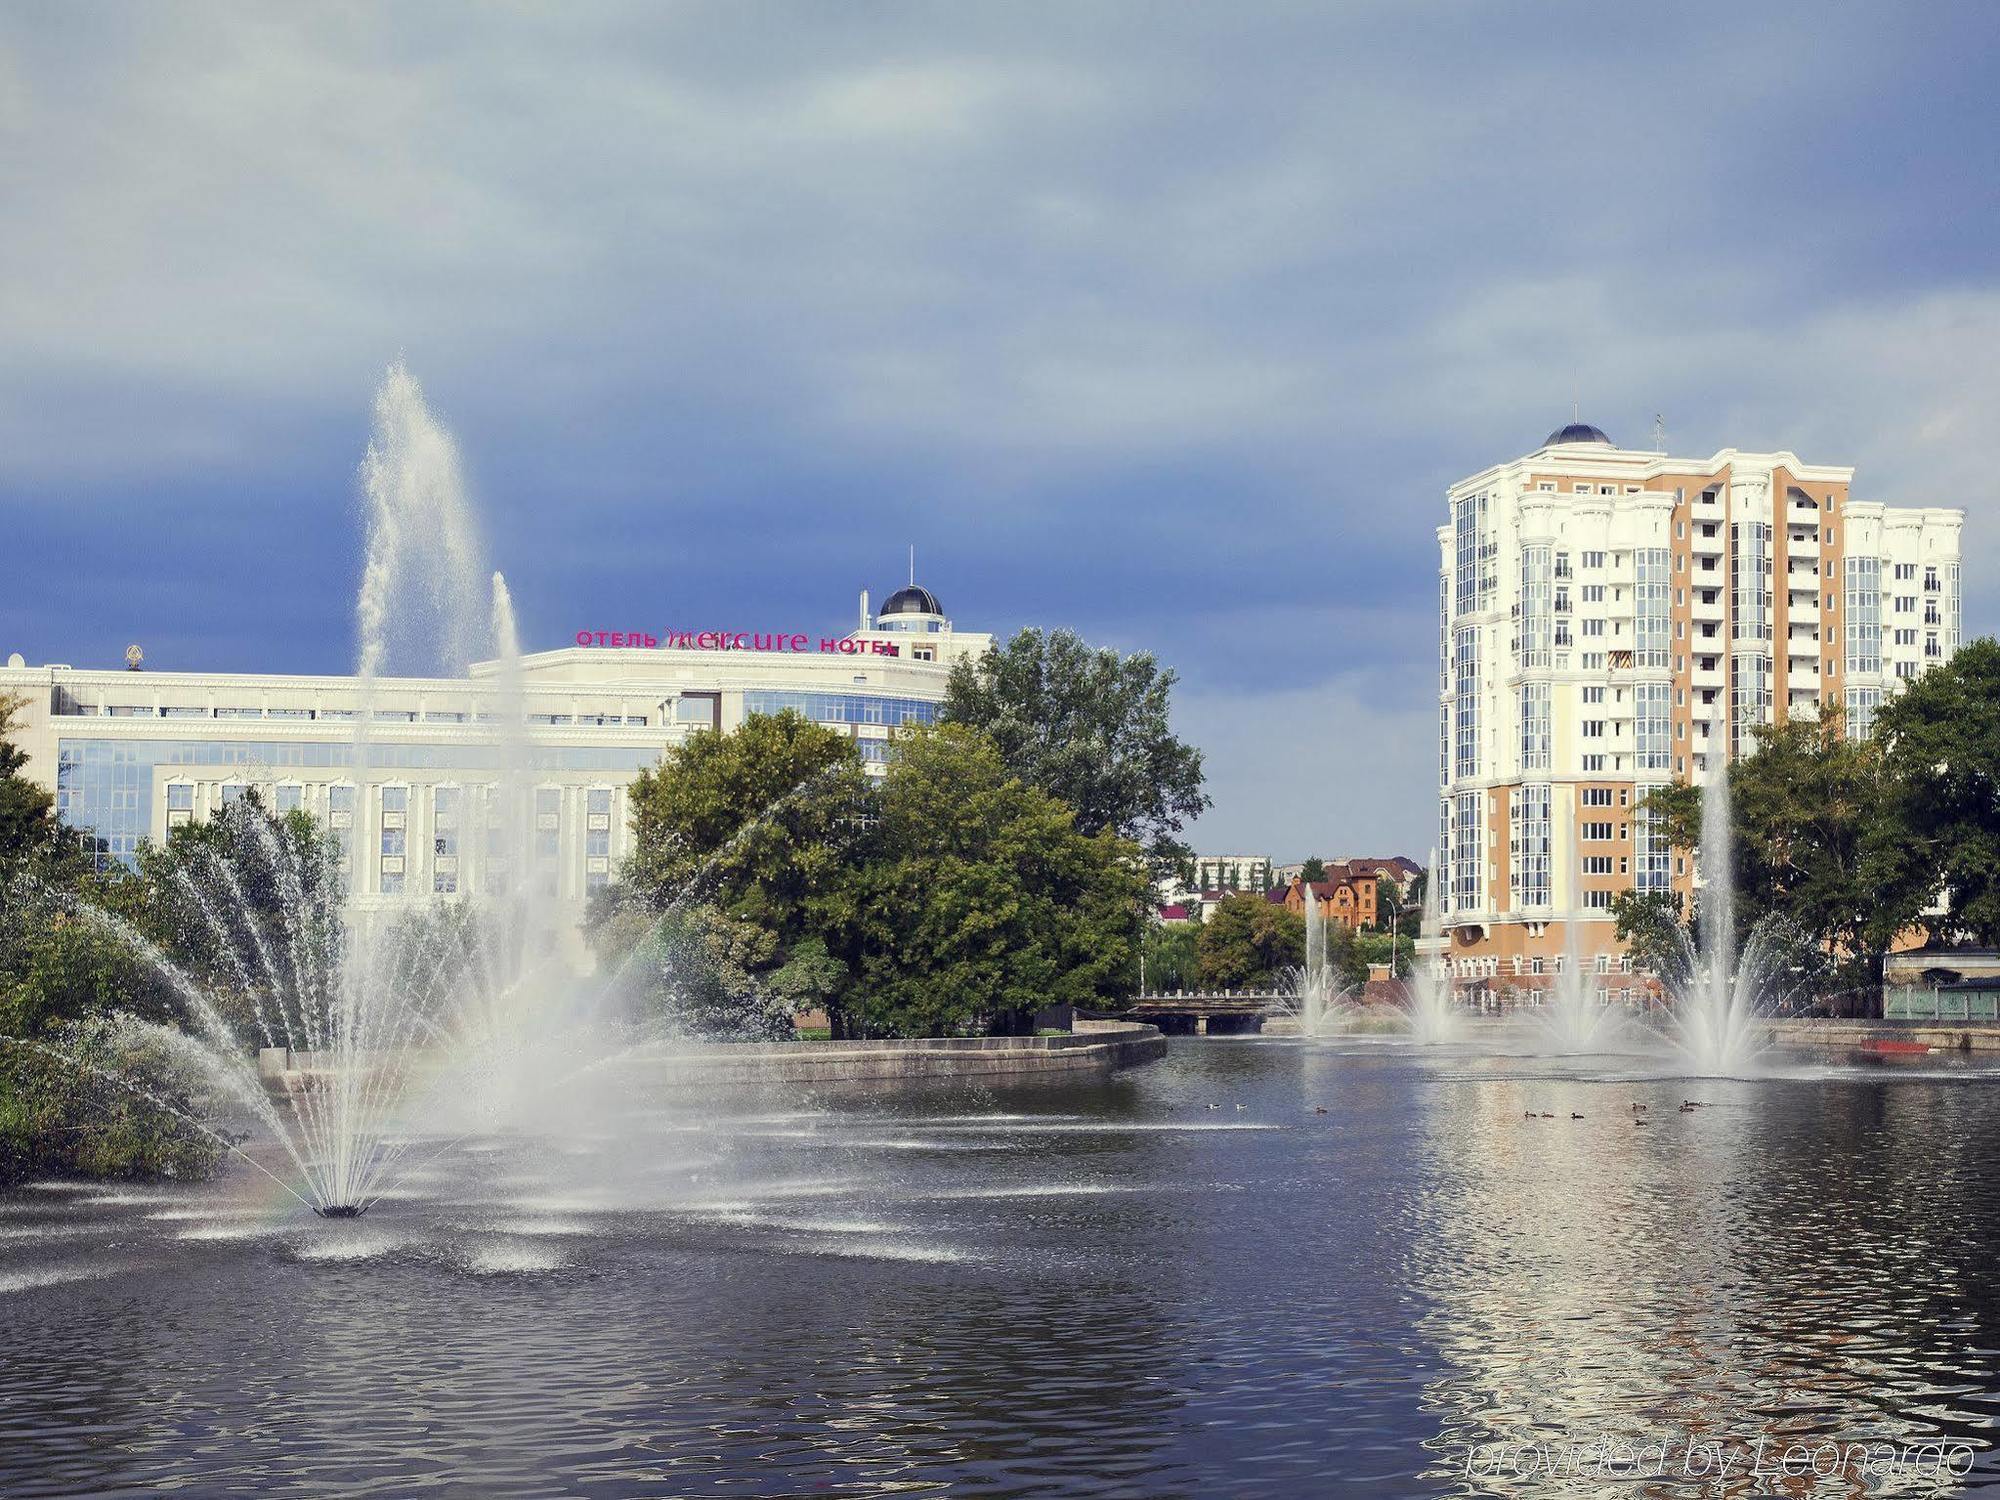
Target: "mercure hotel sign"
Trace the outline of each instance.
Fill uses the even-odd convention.
[[[621,649],[672,649],[676,650],[862,654],[900,656],[899,646],[890,642],[812,636],[802,633],[777,633],[734,631],[669,631],[658,633],[635,631],[578,630],[574,637],[576,646]]]

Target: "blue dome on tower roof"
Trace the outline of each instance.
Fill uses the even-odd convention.
[[[1606,434],[1595,426],[1574,421],[1551,433],[1544,443],[1544,447],[1574,444],[1597,444],[1607,446],[1615,446]]]

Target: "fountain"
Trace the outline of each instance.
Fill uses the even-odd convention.
[[[1769,1042],[1763,1019],[1781,966],[1782,928],[1770,918],[1758,923],[1739,955],[1736,942],[1732,820],[1726,746],[1727,720],[1718,712],[1711,734],[1711,762],[1703,787],[1697,869],[1699,879],[1698,942],[1677,927],[1678,960],[1667,980],[1672,999],[1669,1035],[1697,1077],[1731,1076],[1750,1071]]]
[[[376,682],[396,667],[461,675],[486,648],[499,661],[492,706],[498,764],[482,818],[496,874],[483,906],[437,903],[392,918],[355,907],[331,842],[271,818],[253,798],[223,808],[221,839],[194,849],[174,868],[172,894],[194,950],[209,956],[197,972],[173,958],[121,917],[73,897],[52,898],[144,961],[176,995],[187,1029],[120,1017],[119,1028],[171,1056],[255,1123],[291,1163],[297,1187],[249,1154],[236,1152],[325,1219],[357,1218],[372,1205],[422,1133],[415,1127],[490,1128],[531,1087],[542,1092],[607,1054],[598,1030],[620,975],[587,986],[527,952],[539,894],[528,878],[533,777],[512,603],[501,574],[486,572],[454,445],[402,363],[391,366],[375,399],[373,432],[360,473],[368,522],[366,560],[357,598],[358,668],[364,695],[344,754],[364,785],[382,747],[370,745]],[[172,1110],[220,1141],[219,1131]]]
[[[1565,945],[1549,1004],[1536,1020],[1547,1051],[1562,1055],[1577,1056],[1616,1050],[1622,1038],[1623,1016],[1595,995],[1580,952],[1579,923],[1573,915],[1565,924]],[[1579,900],[1575,842],[1567,839],[1567,887],[1572,906]]]
[[[1304,886],[1305,963],[1290,971],[1278,997],[1281,1005],[1296,1019],[1301,1036],[1310,1038],[1340,1029],[1355,1013],[1353,998],[1330,963],[1328,951],[1328,917],[1309,882]]]
[[[1402,997],[1398,1003],[1403,1028],[1410,1039],[1427,1045],[1454,1041],[1462,1032],[1463,1018],[1452,998],[1450,981],[1441,956],[1419,953],[1410,978],[1402,983]],[[1436,849],[1431,850],[1420,927],[1421,937],[1434,940],[1442,931],[1439,885],[1446,872],[1440,869]]]

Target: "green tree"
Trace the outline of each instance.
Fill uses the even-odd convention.
[[[1072,808],[1077,829],[1087,836],[1108,832],[1141,845],[1156,875],[1168,875],[1190,851],[1179,835],[1186,822],[1211,805],[1203,789],[1202,753],[1173,736],[1170,723],[1171,689],[1178,678],[1145,653],[1123,657],[1110,649],[1092,649],[1067,629],[1047,633],[1031,627],[976,661],[962,660],[953,666],[942,714],[943,721],[970,727],[989,735],[1011,773]]]
[[[1884,921],[1918,925],[1933,939],[2000,947],[2000,643],[1987,636],[1964,645],[1947,663],[1911,681],[1878,711],[1873,734],[1883,757],[1881,818],[1871,847],[1883,876]],[[1930,910],[1937,896],[1943,896],[1942,911]]]
[[[1328,922],[1326,932],[1326,962],[1337,983],[1347,991],[1358,992],[1368,981],[1370,960],[1357,933],[1341,922]]]
[[[1091,1007],[1120,1003],[1132,993],[1151,887],[1138,849],[1107,831],[1084,835],[1068,807],[1012,775],[993,744],[976,731],[950,725],[901,734],[878,795],[865,863],[857,878],[858,941],[853,961],[861,977],[855,1009],[865,1028],[875,1034],[934,1036],[981,1024],[1000,1031],[1023,1031],[1039,1007],[1066,1003]]]
[[[1304,861],[1301,868],[1299,878],[1309,884],[1323,882],[1326,878],[1326,869],[1324,861],[1319,856],[1311,856]]]
[[[1193,990],[1200,986],[1197,943],[1202,924],[1190,922],[1156,923],[1148,927],[1144,937],[1145,981],[1149,990],[1156,993]]]
[[[1390,927],[1392,914],[1398,912],[1401,897],[1399,888],[1394,880],[1385,875],[1378,875],[1376,883],[1376,921],[1374,925],[1379,929],[1386,930]]]
[[[1415,934],[1408,928],[1401,929],[1393,937],[1384,927],[1371,931],[1364,931],[1357,936],[1356,947],[1365,964],[1390,966],[1390,978],[1408,978],[1415,970]]]
[[[1611,908],[1616,939],[1625,946],[1636,968],[1671,981],[1686,980],[1687,945],[1682,922],[1682,898],[1674,891],[1624,891],[1615,894]]]
[[[18,866],[32,852],[48,844],[54,829],[53,798],[46,790],[22,774],[28,757],[8,737],[16,716],[25,705],[19,696],[0,695],[0,875]]]
[[[1303,917],[1259,894],[1241,894],[1228,897],[1215,907],[1197,938],[1198,971],[1203,984],[1217,989],[1274,984],[1284,971],[1302,965],[1305,957],[1305,934]]]
[[[1841,706],[1830,702],[1817,714],[1757,728],[1755,751],[1728,767],[1738,943],[1765,918],[1779,918],[1811,944],[1845,961],[1852,970],[1843,982],[1858,989],[1879,983],[1881,956],[1907,914],[1885,898],[1885,871],[1879,854],[1883,796],[1880,749],[1872,742],[1848,740]],[[1651,792],[1641,806],[1663,823],[1670,844],[1693,851],[1700,837],[1702,789],[1680,782]],[[1643,925],[1650,915],[1635,906],[1630,915]]]
[[[828,934],[853,920],[851,874],[866,821],[868,790],[860,755],[851,738],[787,711],[775,716],[754,715],[731,734],[698,734],[667,751],[659,766],[643,771],[631,788],[633,848],[617,883],[601,894],[587,919],[599,957],[617,962],[649,934],[662,914],[710,906],[722,920],[767,935],[762,944],[705,919],[697,931],[666,933],[661,942],[684,963],[706,954],[704,973],[744,1004],[752,987],[801,943],[817,938],[837,955],[852,945]],[[814,982],[833,1014],[853,974],[832,978],[822,970]],[[732,1013],[711,998],[698,1007],[701,1017],[716,1018]],[[704,1020],[692,1028],[713,1035]]]

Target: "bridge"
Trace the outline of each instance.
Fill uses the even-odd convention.
[[[1167,1035],[1252,1034],[1260,1032],[1267,1017],[1290,1015],[1289,999],[1275,990],[1244,990],[1141,994],[1129,1009],[1117,1013],[1120,1017],[1153,1024]]]

